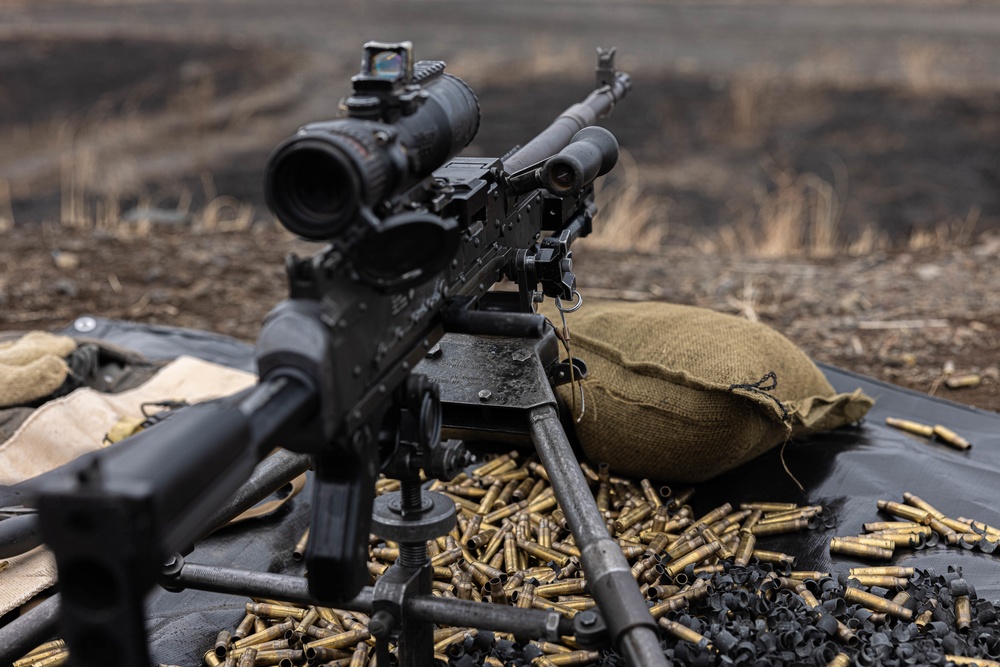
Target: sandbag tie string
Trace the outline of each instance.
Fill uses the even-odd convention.
[[[741,389],[764,396],[773,401],[779,408],[782,415],[782,419],[787,421],[789,417],[788,411],[784,404],[769,392],[777,388],[777,379],[775,371],[770,371],[755,383],[733,384],[729,386],[730,391]]]

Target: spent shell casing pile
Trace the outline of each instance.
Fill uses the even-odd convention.
[[[980,665],[1000,656],[1000,613],[995,605],[979,598],[957,570],[939,574],[918,568],[887,565],[856,567],[842,573],[795,568],[798,556],[766,548],[772,536],[781,536],[785,545],[798,534],[833,525],[824,507],[779,503],[724,504],[699,514],[688,504],[694,490],[681,490],[675,495],[647,480],[632,480],[581,464],[611,536],[616,539],[656,621],[665,655],[676,665],[728,664],[757,665],[941,664],[954,656],[978,657]],[[543,469],[532,456],[511,452],[431,487],[455,501],[459,520],[450,534],[426,543],[434,579],[431,594],[492,604],[551,610],[570,618],[595,606],[576,544]],[[241,621],[205,637],[205,666],[374,665],[374,643],[365,614],[273,600],[251,600]],[[878,507],[890,517],[865,525],[864,535],[836,537],[835,554],[868,554],[874,548],[894,555],[900,548],[922,548],[937,541],[986,549],[1000,540],[1000,529],[969,519],[947,517],[916,496],[905,494],[902,503],[883,501]],[[450,665],[624,665],[612,650],[587,651],[568,636],[557,642],[525,641],[503,633],[438,625],[433,636],[435,657]],[[399,546],[371,536],[369,569],[373,584],[399,556]],[[66,648],[54,644],[40,647],[16,663],[15,667],[65,664]],[[378,494],[399,489],[393,480],[379,480]],[[306,544],[302,541],[288,548],[300,553]]]

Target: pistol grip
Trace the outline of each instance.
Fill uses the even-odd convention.
[[[376,453],[372,451],[358,456],[345,452],[335,457],[327,456],[318,458],[312,504],[313,511],[309,539],[305,556],[308,573],[310,594],[321,604],[338,604],[354,598],[369,581],[367,546],[371,523],[376,465],[375,461]]]

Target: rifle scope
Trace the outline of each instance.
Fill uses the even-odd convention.
[[[417,184],[471,143],[479,126],[479,103],[474,93],[462,80],[444,72],[444,63],[431,60],[412,64],[412,46],[408,42],[393,44],[367,43],[365,47],[361,73],[353,77],[354,93],[341,104],[348,111],[348,118],[308,124],[277,147],[266,164],[265,195],[269,207],[288,230],[309,240],[328,240],[339,237],[357,240],[384,225],[371,209]],[[427,219],[421,218],[420,230],[427,231]],[[415,229],[399,238],[415,237]]]

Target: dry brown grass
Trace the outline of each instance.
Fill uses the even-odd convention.
[[[619,165],[614,172],[596,185],[598,210],[594,225],[594,232],[580,241],[584,247],[594,247],[608,250],[655,253],[661,249],[669,228],[667,217],[667,202],[648,192],[645,188],[639,167],[628,152],[622,150]]]

